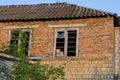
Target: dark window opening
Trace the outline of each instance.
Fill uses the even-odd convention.
[[[67,52],[67,56],[76,56],[76,30],[72,31],[68,31],[68,40],[67,47],[68,45]]]
[[[16,30],[16,31],[11,32],[11,37],[9,49],[10,49],[10,54],[14,54],[13,55],[16,53],[17,53],[18,48],[19,36],[19,31]]]
[[[64,53],[64,42],[65,44],[64,32],[59,32],[57,33],[56,44],[56,55],[60,55],[59,56],[61,55],[62,57]]]
[[[10,45],[10,53],[13,54],[17,53],[18,51],[18,47],[21,46],[22,48],[21,53],[25,53],[23,54],[28,55],[29,46],[30,36],[30,32],[28,31],[24,31],[20,32],[19,30],[15,30],[11,32],[11,36]]]
[[[24,54],[25,52],[25,55],[28,55],[29,45],[30,32],[29,32],[25,31],[27,32],[22,32],[21,41],[20,39],[23,51]]]
[[[57,31],[56,35],[56,39],[55,46],[56,46],[55,51],[55,56],[62,56],[60,55],[64,56],[71,57],[74,56],[72,57],[78,56],[76,54],[77,48],[76,50],[77,46],[76,48],[77,38],[77,30],[72,30],[74,29],[70,30]]]
[[[10,43],[13,44],[13,43],[18,44],[19,34],[19,32],[17,31],[15,31],[11,33],[11,39]]]

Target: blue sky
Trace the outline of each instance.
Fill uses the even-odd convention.
[[[19,5],[23,4],[21,5],[26,4],[35,4],[50,3],[55,3],[57,1],[62,2],[66,2],[76,4],[80,6],[83,6],[95,9],[97,9],[110,12],[117,13],[120,17],[120,0],[0,0],[0,4],[1,6],[4,5]]]

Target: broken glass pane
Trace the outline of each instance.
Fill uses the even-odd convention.
[[[64,35],[64,32],[62,31],[57,33],[57,37],[62,37],[63,39]]]

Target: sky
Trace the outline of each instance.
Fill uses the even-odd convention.
[[[35,4],[50,3],[56,3],[57,1],[60,2],[65,2],[78,5],[80,6],[87,7],[100,10],[110,12],[111,12],[119,14],[117,15],[120,16],[120,0],[0,0],[0,6],[9,5],[28,5]]]

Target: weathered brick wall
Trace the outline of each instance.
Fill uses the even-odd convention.
[[[109,63],[104,60],[92,60],[94,61],[88,60],[60,60],[62,61],[58,60],[55,60],[51,61],[44,61],[41,63],[55,65],[60,65],[65,63],[66,64],[65,71],[66,72],[65,75],[66,73],[65,78],[67,80],[77,80],[75,79],[82,80],[113,80],[114,74],[113,63]]]
[[[120,79],[120,27],[115,27],[115,76]]]
[[[59,65],[65,63],[66,63],[66,67],[65,69],[66,75],[66,79],[71,80],[77,79],[80,80],[112,80],[114,75],[114,31],[113,18],[111,17],[104,17],[102,18],[88,18],[80,19],[64,20],[60,20],[42,21],[24,22],[12,22],[0,23],[0,26],[5,26],[3,27],[10,26],[17,26],[22,25],[20,26],[34,25],[38,25],[39,27],[33,29],[32,46],[30,51],[30,55],[33,56],[42,56],[43,58],[43,63],[55,65]],[[87,24],[87,26],[85,27],[78,27],[80,31],[79,38],[79,49],[78,58],[65,58],[53,59],[54,45],[54,40],[55,28],[51,27],[48,27],[49,24],[53,25],[66,24]],[[0,30],[2,34],[0,34],[0,44],[8,40],[9,33],[8,28],[0,28]],[[6,37],[4,36],[3,35],[3,34],[7,36]]]
[[[8,36],[9,32],[9,31],[5,29],[0,28],[0,48],[1,48],[4,43],[8,42],[8,40],[9,34]],[[2,49],[0,49],[0,50],[1,50]]]

